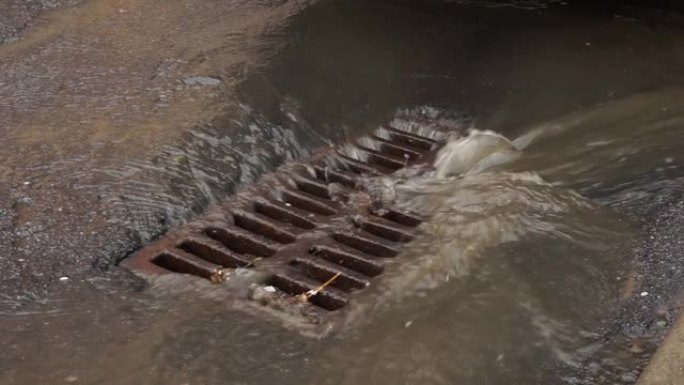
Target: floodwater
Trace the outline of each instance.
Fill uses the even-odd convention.
[[[663,212],[681,206],[684,167],[684,33],[680,14],[639,8],[591,8],[553,2],[426,1],[358,1],[321,1],[300,10],[280,29],[260,32],[282,48],[257,71],[249,72],[225,100],[225,113],[178,136],[180,140],[146,158],[134,149],[108,155],[108,162],[81,163],[73,194],[97,193],[100,227],[127,230],[88,235],[100,241],[84,243],[94,256],[86,268],[47,270],[27,281],[53,280],[46,288],[2,296],[0,384],[82,383],[87,384],[397,384],[633,384],[677,312],[681,265],[675,230],[660,227]],[[286,160],[306,155],[313,148],[365,132],[385,121],[410,117],[497,132],[511,148],[485,167],[454,167],[458,174],[422,172],[393,175],[386,180],[396,193],[396,205],[432,214],[421,235],[402,252],[374,286],[355,300],[354,317],[325,338],[311,338],[281,324],[233,309],[223,289],[184,276],[171,279],[184,290],[168,290],[169,282],[146,284],[110,263],[166,228],[183,220]],[[21,168],[21,160],[3,161],[4,176],[17,183],[37,169]],[[12,219],[22,243],[37,223]],[[41,197],[17,201],[30,220]],[[135,239],[117,248],[110,248],[120,233]],[[662,245],[660,235],[671,237],[672,249]],[[91,264],[110,268],[96,272]],[[62,242],[51,238],[57,251]]]

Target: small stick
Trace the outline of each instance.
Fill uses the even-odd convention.
[[[256,264],[256,262],[257,262],[263,259],[263,257],[256,257],[255,259],[249,262],[249,263],[242,267],[243,268],[248,268]]]
[[[336,274],[324,283],[315,289],[313,290],[309,290],[309,291],[304,294],[309,298],[317,294],[324,289],[329,285],[337,278],[341,275],[341,272],[337,272]]]
[[[342,274],[338,271],[334,276],[316,288],[308,291],[295,297],[298,301],[302,302],[306,302],[312,297],[316,295],[323,290]]]

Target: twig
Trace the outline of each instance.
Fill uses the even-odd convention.
[[[308,291],[302,294],[296,296],[295,298],[301,302],[305,302],[322,291],[336,279],[341,275],[341,272],[337,272],[334,276],[316,288]]]
[[[257,257],[251,261],[241,268],[248,268],[253,266],[259,261],[263,259],[263,257]]]

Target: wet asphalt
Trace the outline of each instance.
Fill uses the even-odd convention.
[[[281,47],[279,31],[305,2],[277,2],[203,1],[158,3],[132,0],[102,1],[94,0],[75,6],[75,2],[0,1],[0,35],[6,43],[0,46],[0,130],[2,137],[0,158],[0,313],[11,313],[60,296],[60,278],[81,279],[109,273],[120,260],[173,225],[178,224],[288,155],[296,155],[298,150],[277,148],[268,140],[278,133],[254,120],[236,98],[235,85],[249,73],[258,72]],[[198,137],[233,137],[235,141],[220,154],[206,151]],[[200,179],[207,176],[194,162],[212,161],[216,175],[208,184]],[[239,158],[242,151],[263,154],[258,161]]]

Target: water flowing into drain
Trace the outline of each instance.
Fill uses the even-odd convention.
[[[242,283],[251,287],[250,298],[259,302],[278,302],[281,307],[293,306],[303,298],[312,304],[306,311],[321,314],[340,309],[349,303],[354,293],[370,285],[372,279],[383,272],[386,259],[397,257],[403,244],[412,240],[424,216],[409,210],[400,211],[387,204],[380,180],[386,175],[408,168],[426,168],[449,138],[461,132],[458,128],[407,120],[378,128],[372,134],[329,151],[322,151],[314,155],[307,164],[295,163],[285,165],[259,183],[244,189],[230,200],[183,227],[172,231],[124,261],[123,265],[144,275],[154,275],[176,273],[194,275],[217,283],[228,279],[237,272],[248,271],[255,273]]]

